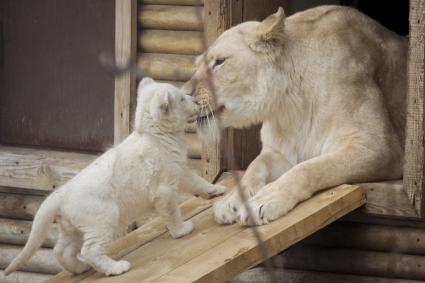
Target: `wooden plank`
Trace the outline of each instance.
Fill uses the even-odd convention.
[[[301,242],[304,244],[333,248],[342,248],[379,251],[391,253],[394,252],[415,255],[425,255],[425,230],[422,228],[400,227],[354,223],[338,222],[327,227],[309,237]]]
[[[394,216],[407,218],[405,217],[415,218],[417,217],[417,213],[403,187],[403,180],[396,180],[394,181],[389,181],[359,184],[366,194],[368,201],[366,205],[362,208],[362,212],[371,215]]]
[[[141,70],[149,77],[160,80],[165,80],[186,81],[191,77],[195,70],[194,62],[195,60],[195,56],[186,55],[166,54],[144,53],[138,55],[138,65]]]
[[[425,279],[425,257],[421,256],[401,254],[395,252],[391,253],[380,252],[359,250],[322,248],[310,246],[302,246],[298,245],[291,248],[283,254],[279,256],[284,268],[330,272],[355,274],[359,275],[378,276],[394,278],[401,278],[419,280]]]
[[[7,244],[20,245],[24,246],[28,239],[31,228],[32,223],[31,221],[11,219],[0,218],[0,243]],[[58,231],[57,225],[53,224],[50,229],[46,238],[42,246],[52,248],[55,244],[57,239]]]
[[[151,29],[147,30],[142,30],[139,34],[139,47],[142,52],[155,53],[183,54],[190,55],[200,55],[203,51],[202,32],[194,31],[180,31],[158,30]]]
[[[136,240],[128,240],[151,234],[152,226],[145,226],[128,235],[126,240],[115,246],[115,250],[132,262],[133,268],[127,273],[122,275],[118,278],[106,278],[98,274],[92,275],[84,279],[80,277],[67,280],[63,277],[61,282],[94,282],[99,280],[103,282],[136,282],[142,278],[146,282],[226,282],[242,271],[264,260],[257,248],[257,243],[249,228],[243,228],[238,225],[219,225],[214,222],[211,209],[205,209],[191,218],[195,225],[195,230],[190,235],[173,241],[167,233],[155,234],[155,238],[150,237],[148,242],[142,241],[135,245]],[[263,237],[268,248],[268,257],[272,256],[359,206],[365,201],[361,190],[355,186],[344,185],[321,193],[301,204],[286,216],[279,219],[268,225],[259,227],[259,231]],[[130,252],[126,251],[128,245],[131,245]],[[57,276],[55,281],[48,282],[59,282]]]
[[[128,64],[129,60],[133,60],[136,58],[137,42],[137,0],[115,0],[115,57],[117,65],[124,65]],[[130,107],[131,101],[135,101],[136,90],[135,77],[131,74],[125,74],[115,78],[114,125],[114,143],[118,144],[128,136],[130,132],[130,118],[131,120]]]
[[[96,155],[90,154],[85,154],[59,151],[12,147],[6,146],[0,146],[0,186],[4,186],[43,190],[52,190],[69,180],[96,158]]]
[[[406,124],[405,160],[404,167],[404,186],[411,202],[415,207],[420,217],[424,216],[424,200],[423,196],[425,188],[424,176],[425,164],[425,150],[423,145],[425,136],[424,127],[425,123],[424,116],[424,74],[425,50],[424,46],[425,42],[425,15],[423,12],[425,9],[425,0],[410,0],[410,14],[409,18],[410,26],[409,43],[408,66],[408,83]]]
[[[228,14],[226,11],[226,0],[218,0],[216,1],[206,1],[204,4],[204,45],[204,49],[211,45],[226,28],[226,19]],[[224,131],[221,141],[217,142],[215,146],[211,146],[210,144],[203,143],[202,148],[202,160],[204,161],[203,170],[203,176],[210,181],[214,180],[221,170],[222,168],[226,168],[226,155],[223,147],[226,143],[226,135]]]
[[[141,0],[140,3],[145,4],[165,5],[187,5],[191,6],[193,5],[198,6],[202,6],[204,2],[204,0]]]
[[[53,254],[53,250],[51,249],[42,248],[37,251],[34,255],[28,262],[24,264],[20,271],[27,271],[31,272],[42,273],[55,274],[62,271],[62,267],[60,266]],[[22,250],[22,246],[18,246],[10,245],[0,244],[0,269],[6,268],[10,263],[18,254]]]
[[[121,257],[137,249],[142,246],[151,242],[157,238],[167,233],[167,229],[159,218],[155,218],[154,220],[142,226],[136,230],[119,239],[112,244],[109,250],[111,255],[115,258]],[[212,200],[204,200],[200,198],[191,198],[185,202],[180,206],[182,215],[184,219],[189,219],[207,209],[211,206]],[[66,272],[61,272],[46,282],[50,283],[78,282],[96,273],[93,270],[77,276],[73,276]],[[224,173],[221,177],[218,183],[230,188],[234,185],[232,175]]]
[[[320,282],[333,283],[342,283],[340,282],[349,283],[423,283],[423,281],[401,279],[370,276],[361,276],[345,274],[330,273],[299,270],[276,268],[271,270],[272,271],[280,283],[316,283]],[[230,283],[270,283],[269,273],[263,268],[254,268],[241,274],[231,281]]]
[[[142,5],[139,11],[138,19],[139,21],[139,25],[145,29],[160,29],[173,30],[196,31],[203,31],[202,11],[203,7],[193,6],[181,6],[159,5]]]
[[[17,219],[32,220],[39,207],[45,198],[45,196],[41,196],[27,195],[18,194],[0,193],[0,217]]]
[[[51,275],[39,273],[26,272],[22,272],[18,271],[13,273],[6,277],[0,277],[2,283],[42,283],[51,278]]]
[[[293,244],[363,204],[365,200],[360,189],[355,186],[344,185],[321,193],[299,205],[292,212],[268,225],[259,227],[259,231],[262,236],[268,251],[268,257],[272,256],[285,249]],[[228,281],[241,272],[265,260],[262,256],[255,238],[248,227],[233,236],[222,240],[220,244],[209,249],[200,255],[195,257],[153,282],[224,282]]]

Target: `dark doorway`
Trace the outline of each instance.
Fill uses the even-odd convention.
[[[115,15],[115,0],[0,0],[0,52],[0,133],[0,142],[6,144],[36,146],[95,151],[101,151],[113,143],[114,78],[103,70],[98,62],[98,56],[103,50],[110,53],[114,51]]]

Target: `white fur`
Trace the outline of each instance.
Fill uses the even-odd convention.
[[[407,40],[389,31],[379,24],[352,8],[336,6],[321,6],[285,18],[282,8],[262,22],[246,22],[225,31],[197,61],[197,69],[193,77],[183,88],[188,92],[194,92],[200,104],[210,104],[214,110],[224,107],[218,117],[225,127],[245,127],[262,122],[261,137],[263,145],[260,155],[251,163],[240,182],[250,197],[249,203],[254,213],[254,219],[247,219],[247,214],[236,193],[231,193],[214,204],[215,219],[220,223],[232,223],[236,221],[243,225],[265,224],[287,213],[298,203],[310,197],[317,191],[345,183],[363,182],[396,179],[402,176],[406,82],[406,68]],[[204,89],[211,78],[217,98],[205,91],[199,94],[199,88]],[[221,62],[223,58],[227,58],[219,67],[215,67],[217,60]]]
[[[25,263],[40,246],[45,238],[49,226],[55,218],[59,225],[59,238],[54,250],[55,255],[62,266],[70,272],[77,274],[85,271],[91,267],[107,275],[116,275],[129,271],[130,263],[126,261],[115,261],[106,254],[108,245],[131,223],[153,207],[161,217],[174,238],[182,237],[193,230],[192,222],[182,220],[178,206],[176,193],[179,187],[193,194],[206,198],[224,193],[224,187],[211,184],[194,173],[186,166],[186,150],[183,140],[184,128],[188,121],[192,121],[197,118],[198,108],[192,97],[183,94],[172,85],[156,83],[147,78],[139,84],[135,126],[135,131],[120,144],[103,154],[70,181],[54,192],[44,201],[35,217],[32,230],[28,241],[20,255],[6,268],[6,275],[16,270]]]

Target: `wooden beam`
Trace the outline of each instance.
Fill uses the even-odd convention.
[[[159,218],[141,227],[113,244],[110,251],[116,257],[123,257],[130,261],[133,267],[129,272],[118,277],[111,277],[107,278],[99,274],[91,272],[75,277],[70,277],[64,272],[47,282],[119,282],[136,282],[142,279],[151,282],[226,282],[242,271],[247,269],[264,260],[258,248],[258,244],[249,228],[242,228],[238,225],[217,225],[213,219],[210,201],[195,199],[190,199],[183,206],[183,214],[186,218],[191,218],[195,225],[195,229],[190,235],[174,241],[166,231]],[[287,215],[267,225],[259,227],[259,231],[265,241],[268,251],[268,257],[270,257],[363,204],[365,200],[360,189],[355,186],[344,185],[321,193],[301,204]],[[234,180],[231,175],[221,180],[229,187],[234,186]]]
[[[183,54],[188,55],[200,55],[203,51],[202,36],[203,38],[202,32],[196,31],[180,31],[160,30],[150,29],[148,30],[142,30],[139,34],[139,46],[142,52],[153,53]]]
[[[204,2],[204,0],[142,0],[140,1],[142,4],[146,4],[165,5],[179,5],[198,6],[202,6]]]
[[[125,65],[129,63],[129,60],[135,60],[137,47],[137,0],[115,0],[115,57],[117,65]],[[130,74],[125,74],[115,78],[115,84],[114,118],[114,143],[117,144],[130,134],[130,109],[131,101],[135,101],[135,92],[136,88],[134,75]]]
[[[424,177],[425,163],[425,152],[424,141],[425,137],[424,96],[424,68],[425,60],[424,56],[425,52],[425,15],[423,11],[425,10],[425,0],[410,0],[410,13],[409,20],[410,24],[408,66],[408,86],[407,99],[406,128],[405,156],[404,171],[404,186],[408,196],[416,210],[419,217],[423,218],[425,215],[424,197],[425,183]]]
[[[23,148],[12,147],[8,146],[0,146],[0,186],[17,187],[22,188],[44,190],[50,191],[58,187],[76,175],[81,170],[97,157],[92,154],[85,154],[59,151]]]
[[[32,220],[39,207],[45,198],[44,196],[24,195],[20,194],[0,193],[0,217],[16,219]]]
[[[275,268],[271,270],[280,283],[316,283],[320,282],[333,283],[402,283],[423,283],[423,281],[401,279],[395,278],[390,278],[371,276],[364,276],[336,273],[316,272],[312,271],[288,269],[288,268]],[[270,283],[269,272],[264,268],[258,267],[260,268],[254,268],[241,274],[231,281],[230,283]]]
[[[22,272],[18,271],[13,273],[6,277],[2,277],[2,283],[22,283],[26,282],[35,283],[42,283],[51,278],[51,275],[39,273],[27,272]]]
[[[421,280],[425,279],[425,257],[414,255],[400,254],[395,252],[389,253],[371,251],[344,249],[336,249],[297,245],[289,249],[280,256],[280,260],[285,268],[326,272],[346,273],[359,275],[376,276]]]
[[[53,254],[53,250],[51,249],[41,248],[43,249],[39,249],[29,261],[23,265],[20,271],[25,271],[41,273],[54,274],[62,271],[62,268],[56,260]],[[15,257],[19,254],[23,247],[12,245],[0,244],[0,269],[6,268]]]
[[[6,244],[19,245],[23,246],[28,239],[31,229],[32,221],[21,220],[0,218],[0,243]],[[42,246],[52,248],[55,244],[57,239],[58,231],[57,225],[53,224],[50,229],[46,238]]]
[[[420,255],[425,256],[425,231],[423,228],[401,227],[378,225],[363,224],[355,223],[339,222],[328,226],[314,234],[308,238],[302,241],[302,244],[314,245],[316,246],[334,248],[344,248],[362,250],[370,250],[391,253],[395,252],[403,254]]]
[[[202,12],[202,7],[194,6],[181,6],[159,5],[142,5],[139,10],[138,19],[140,26],[145,29],[158,29],[173,30],[196,31],[203,31]]]
[[[141,70],[145,73],[145,75],[154,79],[163,80],[185,81],[190,79],[195,70],[194,62],[195,60],[195,56],[186,55],[166,54],[143,53],[138,55],[138,65]]]

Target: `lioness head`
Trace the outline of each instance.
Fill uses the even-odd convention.
[[[198,116],[199,107],[195,102],[194,97],[184,94],[182,91],[170,84],[164,83],[158,83],[150,78],[144,78],[139,84],[138,89],[137,106],[135,116],[135,129],[139,132],[153,131],[170,132],[174,132],[183,131],[187,124],[195,121]]]
[[[285,17],[282,7],[277,12],[271,15],[261,22],[246,22],[233,27],[226,31],[201,55],[196,60],[196,71],[190,80],[181,88],[187,93],[192,93],[201,107],[201,113],[198,119],[198,126],[202,129],[211,126],[213,117],[220,118],[223,126],[243,127],[263,121],[265,113],[269,111],[268,96],[270,92],[270,80],[279,79],[271,77],[280,67],[280,58],[284,49],[284,23]]]

